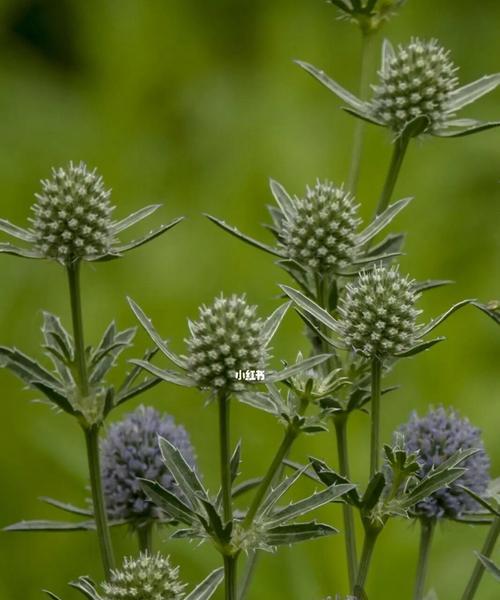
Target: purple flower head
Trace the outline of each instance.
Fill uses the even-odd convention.
[[[452,486],[439,490],[416,505],[416,513],[421,516],[431,518],[453,518],[463,513],[478,510],[478,504],[465,492],[456,486],[462,485],[481,495],[486,491],[490,480],[489,472],[490,462],[481,439],[480,430],[473,426],[467,418],[463,418],[452,408],[446,410],[443,406],[430,411],[426,416],[420,417],[414,412],[408,422],[397,430],[403,434],[406,450],[410,452],[418,452],[418,461],[421,467],[418,477],[425,477],[432,469],[437,467],[459,450],[475,448],[478,452],[461,463],[467,470]]]
[[[173,418],[150,407],[139,406],[136,410],[126,415],[121,421],[111,425],[106,436],[101,445],[101,468],[104,491],[108,513],[111,518],[137,520],[161,517],[161,512],[154,504],[150,502],[141,488],[139,478],[143,478],[156,481],[171,492],[179,494],[178,489],[170,472],[163,463],[158,443],[158,436],[165,438],[175,446],[192,467],[195,462],[194,451],[187,433],[184,427],[175,425]]]

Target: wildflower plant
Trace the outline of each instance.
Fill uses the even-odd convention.
[[[386,230],[412,198],[391,202],[409,142],[421,136],[456,137],[491,129],[500,123],[457,118],[456,112],[498,87],[500,75],[489,75],[462,87],[448,51],[436,40],[415,39],[396,48],[384,40],[379,80],[369,95],[367,54],[378,30],[405,2],[393,0],[331,0],[342,18],[359,25],[364,44],[359,96],[353,94],[310,64],[298,63],[347,104],[346,111],[360,118],[354,139],[352,162],[347,186],[321,178],[296,197],[273,179],[269,184],[276,204],[269,207],[271,244],[252,238],[219,218],[207,215],[217,227],[273,256],[288,281],[279,285],[285,299],[267,318],[242,294],[222,294],[200,307],[196,318],[187,321],[183,352],[176,352],[136,302],[128,299],[134,317],[153,342],[153,348],[130,360],[130,370],[118,385],[112,379],[112,368],[134,342],[135,327],[119,330],[113,321],[96,344],[85,344],[80,279],[82,264],[115,259],[168,231],[182,219],[176,219],[131,242],[121,242],[121,233],[156,212],[158,205],[148,206],[120,220],[114,220],[111,195],[98,172],[79,162],[55,169],[37,194],[27,228],[0,219],[0,230],[17,241],[0,243],[0,253],[57,262],[67,273],[73,331],[67,331],[60,317],[44,311],[42,328],[44,363],[13,347],[0,347],[0,363],[57,410],[74,416],[84,432],[92,499],[84,509],[49,497],[42,500],[79,521],[23,521],[5,528],[11,531],[96,531],[106,581],[99,584],[86,575],[69,584],[89,600],[209,600],[223,582],[225,600],[246,600],[261,553],[339,533],[337,527],[316,518],[315,509],[341,504],[348,587],[329,599],[366,600],[371,564],[378,540],[391,518],[418,521],[421,533],[414,600],[423,600],[433,532],[442,518],[489,528],[462,600],[474,600],[485,569],[499,577],[492,555],[500,533],[500,493],[489,473],[490,462],[478,430],[446,404],[421,418],[415,413],[394,434],[390,444],[381,439],[382,399],[399,388],[385,385],[385,377],[400,361],[428,350],[446,338],[429,335],[458,310],[470,304],[499,324],[499,303],[464,299],[434,319],[426,319],[418,305],[423,292],[451,283],[446,280],[416,280],[402,272],[398,262],[406,234]],[[217,408],[219,480],[215,490],[210,490],[198,466],[188,432],[168,415],[143,405],[109,426],[103,440],[99,436],[114,409],[163,382],[197,391]],[[244,441],[233,441],[231,410],[235,400],[273,417],[283,429],[283,436],[262,476],[249,479],[241,475]],[[373,219],[363,225],[356,193],[362,150],[364,120],[390,130],[394,142],[393,155]],[[153,549],[153,527],[168,522],[175,540],[188,539],[212,545],[222,564],[188,594],[173,561]],[[370,441],[367,477],[358,484],[350,466],[349,420],[354,412],[370,415]],[[291,306],[304,325],[306,348],[291,362],[272,355],[271,344]],[[309,456],[299,463],[289,457],[298,438],[324,434],[332,430],[338,466],[330,467],[330,458]],[[125,558],[116,569],[110,527],[129,524],[139,537],[140,555]],[[314,488],[304,497],[296,498],[296,483],[304,478]],[[357,523],[363,529],[363,548],[358,556]],[[52,600],[61,600],[53,592],[45,591]]]

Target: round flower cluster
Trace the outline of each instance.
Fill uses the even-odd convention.
[[[414,306],[418,296],[413,287],[413,281],[407,277],[402,277],[396,268],[387,269],[382,266],[375,266],[372,270],[361,272],[355,282],[346,286],[346,293],[339,306],[345,343],[356,351],[370,357],[382,357],[403,351],[411,346],[418,329],[416,318],[420,312]]]
[[[152,555],[146,552],[140,554],[138,558],[125,558],[121,569],[113,570],[109,581],[101,585],[103,591],[102,600],[181,600],[184,595],[183,591],[185,586],[179,579],[179,568],[172,566],[168,557],[164,557],[160,554]]]
[[[161,517],[161,510],[150,502],[140,486],[139,478],[157,481],[165,488],[174,493],[179,494],[178,488],[171,474],[162,461],[162,457],[158,443],[158,436],[165,438],[177,448],[189,464],[195,466],[194,451],[186,431],[182,426],[175,425],[172,417],[160,413],[152,407],[139,406],[136,410],[128,414],[119,422],[112,425],[101,445],[101,468],[104,492],[108,514],[113,519],[141,520]]]
[[[110,190],[105,189],[102,179],[95,170],[89,171],[83,162],[75,166],[72,162],[65,168],[53,169],[53,179],[41,181],[43,192],[35,195],[37,200],[32,207],[35,216],[31,220],[36,247],[45,257],[55,259],[65,264],[69,264],[85,257],[90,258],[104,254],[110,249],[113,239],[110,230],[112,224],[110,216],[113,209],[110,203]]]
[[[416,38],[408,46],[399,46],[394,57],[388,58],[380,73],[380,84],[374,87],[374,97],[370,103],[373,116],[380,120],[397,133],[401,132],[407,123],[420,116],[425,116],[428,121],[427,131],[431,131],[442,126],[447,116],[446,104],[452,91],[458,86],[458,80],[455,76],[457,69],[449,59],[449,52],[444,50],[436,40],[422,41]]]
[[[199,320],[189,323],[191,335],[186,341],[188,348],[188,366],[199,387],[215,390],[238,391],[244,389],[244,381],[239,379],[237,375],[249,370],[254,371],[265,369],[268,359],[266,344],[262,335],[263,321],[257,317],[257,307],[248,305],[244,296],[233,295],[227,299],[221,295],[208,307],[204,305],[199,309]]]
[[[355,249],[355,239],[356,231],[362,221],[357,217],[358,207],[351,195],[341,187],[337,187],[328,181],[322,182],[318,181],[313,188],[308,188],[304,199],[295,199],[295,213],[290,220],[284,218],[283,227],[283,238],[287,253],[290,258],[305,266],[321,272],[332,271],[345,268],[351,263]]]
[[[439,407],[421,418],[414,412],[407,423],[401,426],[398,431],[403,434],[407,452],[418,452],[418,461],[421,467],[419,476],[423,477],[443,463],[459,450],[474,448],[480,450],[459,465],[466,469],[465,473],[449,487],[443,488],[417,504],[416,512],[422,516],[429,518],[455,517],[463,513],[475,511],[479,508],[478,503],[456,485],[462,485],[481,495],[486,491],[490,480],[489,472],[490,462],[481,439],[480,430],[473,426],[467,418],[462,418],[455,410]]]

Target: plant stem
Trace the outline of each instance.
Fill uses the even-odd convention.
[[[348,183],[349,190],[355,195],[359,179],[361,159],[363,148],[364,136],[366,123],[359,119],[356,124],[354,135],[351,162]],[[374,36],[374,33],[369,31],[362,31],[361,67],[360,74],[359,96],[362,100],[366,99],[369,87],[371,59]]]
[[[363,597],[366,582],[376,541],[381,530],[369,526],[365,528],[365,536],[361,559],[357,573],[356,582],[353,591],[356,598]]]
[[[428,568],[429,558],[432,541],[435,525],[434,521],[430,519],[420,519],[421,532],[418,563],[416,577],[414,593],[414,600],[422,600],[424,596],[426,579]]]
[[[485,568],[479,559],[478,559],[466,588],[462,597],[462,600],[471,600],[474,598],[481,581]],[[498,539],[500,535],[500,517],[496,517],[491,526],[485,541],[481,550],[481,554],[488,558],[490,558],[496,545]]]
[[[283,461],[289,453],[290,449],[296,438],[299,432],[293,425],[289,425],[286,430],[283,440],[270,466],[253,499],[243,523],[243,528],[249,528],[252,524],[256,514],[270,487],[277,473],[281,467]]]
[[[237,600],[237,556],[224,555],[224,570],[225,592],[225,600]]]
[[[344,532],[347,563],[348,568],[349,586],[351,590],[355,584],[357,565],[357,556],[355,530],[354,518],[352,506],[344,502],[342,505],[343,510]],[[337,448],[340,474],[348,479],[350,478],[350,472],[348,456],[347,431],[347,423],[348,415],[343,413],[333,417],[336,433]]]
[[[401,134],[395,141],[391,161],[384,185],[377,207],[376,216],[380,215],[388,206],[392,196],[400,171],[411,137],[408,135]]]
[[[140,552],[146,552],[150,554],[152,553],[152,543],[153,525],[151,521],[148,522],[137,527],[137,532],[139,547]]]
[[[99,454],[99,425],[94,425],[84,429],[87,451],[90,481],[94,514],[102,561],[106,578],[110,576],[110,572],[114,567],[114,558],[107,517],[102,487]]]
[[[230,461],[231,456],[230,445],[230,400],[228,395],[224,392],[219,394],[219,424],[220,446],[220,466],[224,521],[227,523],[233,520],[232,503]]]
[[[96,530],[100,548],[103,567],[107,578],[114,567],[114,558],[101,480],[99,445],[99,437],[100,423],[86,423],[82,425],[85,437],[90,481]],[[83,400],[89,396],[89,385],[87,372],[80,289],[80,262],[75,262],[67,267],[68,281],[70,296],[75,354],[75,359],[77,367],[77,380],[80,394]]]
[[[370,480],[379,469],[380,439],[380,409],[381,387],[381,378],[382,364],[379,358],[375,357],[372,359],[371,374],[371,441],[370,464]]]

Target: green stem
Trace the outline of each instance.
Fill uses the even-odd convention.
[[[421,532],[418,563],[416,577],[414,593],[414,600],[422,600],[424,596],[426,580],[428,568],[430,552],[435,525],[435,521],[428,519],[420,519]]]
[[[100,548],[103,567],[107,578],[114,567],[114,557],[106,510],[101,478],[99,443],[99,436],[100,424],[89,424],[85,423],[83,427],[85,436],[91,489],[96,530]],[[77,368],[77,379],[80,395],[84,401],[89,395],[89,384],[87,370],[82,313],[80,283],[80,262],[75,262],[67,267],[68,283],[70,296],[76,364]]]
[[[381,378],[382,364],[379,358],[374,357],[372,360],[371,373],[371,441],[370,464],[370,480],[379,469],[380,447],[380,410],[381,388]]]
[[[366,124],[363,120],[359,119],[356,124],[354,135],[351,162],[348,183],[348,189],[355,195],[359,179],[361,160]],[[370,71],[374,33],[369,31],[362,31],[361,69],[360,74],[359,96],[362,100],[366,99],[368,93],[370,80]]]
[[[478,559],[466,588],[462,597],[462,600],[473,600],[481,581],[485,568],[479,559]],[[500,517],[496,517],[491,526],[485,541],[481,550],[481,554],[488,558],[490,558],[496,545],[498,539],[500,535]]]
[[[286,431],[282,442],[270,466],[253,499],[243,523],[243,527],[248,529],[252,524],[256,514],[270,487],[276,475],[281,467],[283,461],[289,453],[291,447],[297,437],[299,432],[293,425],[289,425]]]
[[[231,486],[232,487],[230,467],[231,452],[230,447],[230,400],[228,394],[222,393],[218,396],[219,402],[219,424],[220,446],[220,463],[221,483],[224,519],[227,524],[233,519]]]
[[[379,201],[376,212],[376,216],[380,215],[388,206],[392,196],[400,171],[411,137],[407,135],[402,134],[395,140],[393,152],[389,169]]]
[[[224,555],[224,570],[225,592],[225,600],[237,600],[237,556]]]
[[[260,556],[260,552],[256,550],[249,551],[250,552],[245,565],[245,569],[243,574],[239,588],[238,596],[238,600],[244,600],[246,597],[258,563],[258,560]]]
[[[368,526],[365,530],[365,536],[361,559],[357,573],[356,582],[353,591],[356,598],[360,598],[364,597],[364,590],[373,554],[374,548],[380,532],[380,529],[375,529]]]
[[[150,554],[152,553],[153,533],[153,524],[150,520],[148,522],[140,525],[137,529],[137,533],[139,548],[140,552],[146,552]]]
[[[102,561],[106,578],[109,578],[110,572],[114,567],[114,558],[110,534],[107,520],[107,516],[102,487],[99,452],[99,425],[93,425],[84,429],[87,451],[90,482],[94,514]]]
[[[355,530],[354,518],[352,506],[344,502],[342,505],[343,511],[344,533],[349,582],[349,586],[351,590],[354,585],[356,577],[357,561],[357,556]],[[333,418],[336,432],[336,436],[340,475],[350,479],[350,472],[348,456],[347,431],[347,422],[348,416],[345,414],[340,414]]]

